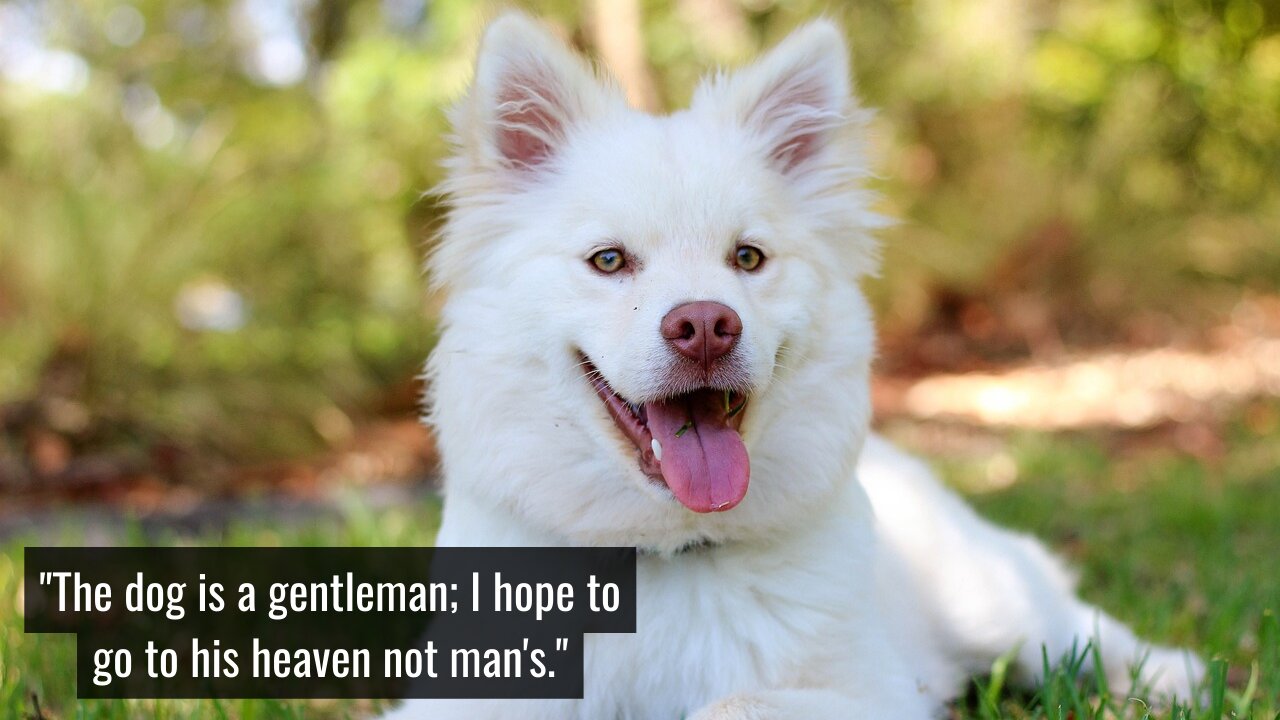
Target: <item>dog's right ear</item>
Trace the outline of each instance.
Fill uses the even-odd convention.
[[[586,61],[570,50],[538,22],[521,13],[511,11],[491,23],[483,36],[472,87],[466,99],[454,110],[452,121],[464,155],[484,168],[529,174],[552,160],[578,124],[623,101],[616,88],[597,78]]]
[[[790,176],[802,175],[806,165],[841,164],[844,159],[827,152],[841,131],[850,124],[853,103],[848,66],[848,53],[838,26],[827,20],[817,20],[798,29],[753,64],[729,75],[719,74],[704,81],[695,94],[693,106],[728,114],[730,121],[745,127],[761,140],[766,155],[779,171]]]

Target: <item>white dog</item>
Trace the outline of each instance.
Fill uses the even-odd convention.
[[[1204,666],[1188,653],[1146,646],[1119,622],[1075,597],[1069,572],[1035,540],[988,525],[914,460],[869,433],[868,373],[875,347],[871,317],[858,282],[878,265],[862,147],[865,114],[853,101],[841,33],[825,20],[801,28],[751,67],[705,80],[688,109],[660,118],[629,109],[620,92],[535,22],[519,14],[500,17],[484,35],[472,89],[452,115],[457,144],[445,186],[453,208],[430,270],[448,298],[429,374],[447,491],[440,545],[618,545],[639,547],[637,634],[586,636],[584,700],[411,701],[392,714],[398,718],[766,719],[931,718],[1001,655],[1019,647],[1015,667],[1027,681],[1039,675],[1043,648],[1052,660],[1090,641],[1100,646],[1113,689],[1128,689],[1131,665],[1145,659],[1141,677],[1159,693],[1188,697]]]

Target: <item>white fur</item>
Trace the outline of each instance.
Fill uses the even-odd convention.
[[[1039,543],[987,524],[913,460],[869,433],[868,373],[874,345],[870,313],[857,284],[877,267],[872,231],[883,223],[869,210],[861,145],[863,113],[851,98],[844,45],[836,26],[820,20],[799,30],[753,66],[705,81],[688,110],[657,118],[628,109],[619,92],[532,20],[507,14],[486,31],[472,91],[453,113],[458,146],[445,185],[453,209],[431,266],[433,281],[447,294],[441,339],[427,367],[433,393],[430,417],[442,451],[447,496],[440,545],[639,545],[638,633],[587,637],[583,701],[410,701],[391,715],[397,718],[719,718],[929,718],[1000,655],[1019,646],[1017,668],[1030,680],[1039,670],[1042,644],[1054,659],[1077,642],[1099,639],[1115,686],[1124,687],[1130,663],[1148,651],[1123,625],[1074,597],[1069,574]],[[750,488],[740,506],[723,513],[693,514],[638,470],[634,448],[616,429],[579,367],[579,351],[588,355],[615,390],[633,403],[659,398],[672,357],[657,328],[669,308],[690,300],[714,300],[735,308],[744,324],[739,350],[752,387],[742,432],[751,460]],[[1203,668],[1193,656],[1157,649],[1143,671],[1163,691],[1186,696]],[[622,245],[635,259],[631,272],[601,276],[585,260],[597,249]],[[745,237],[769,258],[757,273],[738,272],[727,259]]]

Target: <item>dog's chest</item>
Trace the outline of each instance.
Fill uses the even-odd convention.
[[[633,635],[596,635],[586,638],[585,686],[587,699],[579,714],[582,718],[680,718],[714,699],[798,677],[819,670],[815,667],[847,631],[848,586],[838,574],[819,573],[753,557],[718,557],[709,552],[702,556],[681,557],[673,560],[640,559],[637,580],[637,632]]]

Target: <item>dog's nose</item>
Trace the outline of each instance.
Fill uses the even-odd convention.
[[[723,304],[710,301],[696,301],[676,306],[661,321],[661,333],[680,354],[702,364],[708,370],[712,363],[726,354],[734,347],[743,329],[740,317],[734,310]]]

